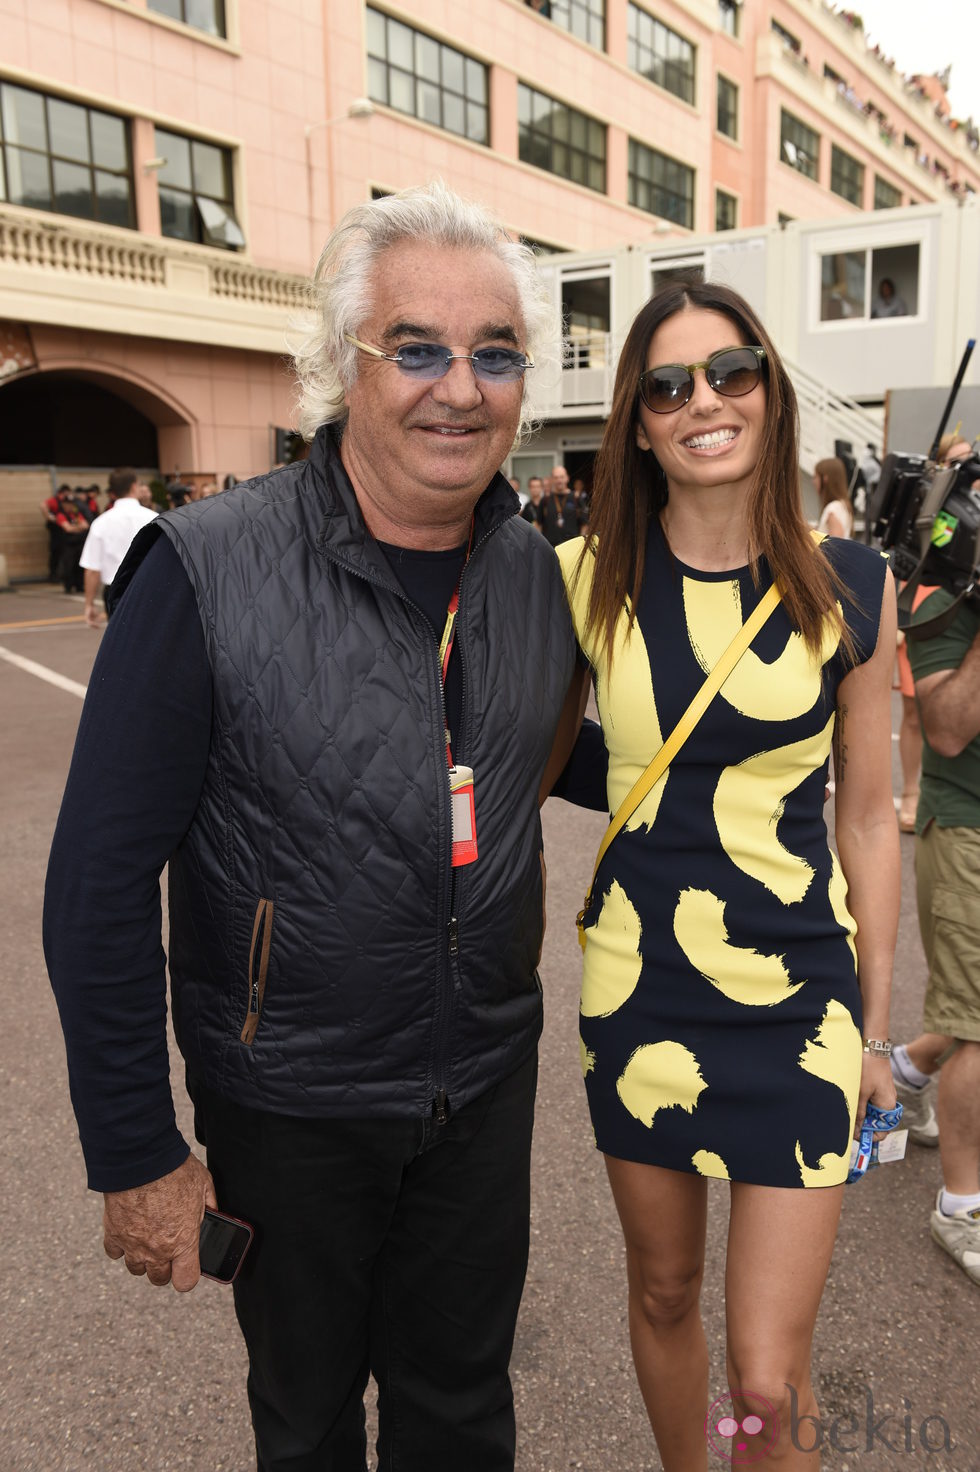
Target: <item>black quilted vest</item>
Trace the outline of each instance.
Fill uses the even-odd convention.
[[[543,928],[537,790],[573,665],[574,641],[557,560],[544,538],[514,513],[517,499],[499,474],[478,503],[473,550],[461,583],[457,638],[464,672],[462,729],[455,756],[475,770],[479,859],[469,867],[451,871],[449,794],[437,652],[430,623],[405,596],[365,528],[331,431],[320,429],[309,459],[157,520],[131,554],[123,585],[156,535],[166,535],[177,549],[195,591],[213,676],[214,712],[209,764],[194,821],[170,862],[170,964],[174,1025],[190,1070],[215,1090],[252,1107],[302,1115],[427,1115],[443,1092],[457,1108],[511,1072],[533,1052],[542,1021],[536,968]]]

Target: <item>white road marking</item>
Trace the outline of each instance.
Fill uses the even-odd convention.
[[[0,658],[5,660],[28,673],[84,700],[88,687],[57,673],[40,664],[16,654],[0,645]]]

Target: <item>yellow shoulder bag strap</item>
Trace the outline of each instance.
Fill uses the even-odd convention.
[[[592,877],[583,907],[576,920],[580,944],[585,947],[585,917],[591,905],[593,890],[600,865],[614,839],[672,762],[740,658],[780,601],[780,591],[774,582],[734,637],[706,678],[691,702],[646,769],[623,800],[601,842],[596,858]]]

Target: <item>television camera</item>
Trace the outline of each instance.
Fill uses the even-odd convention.
[[[888,558],[894,574],[905,586],[899,598],[899,622],[911,639],[922,639],[939,633],[954,617],[965,598],[980,602],[980,454],[975,453],[947,465],[938,463],[939,442],[975,343],[970,340],[929,455],[887,454],[882,464],[880,479],[868,503],[868,527]],[[941,615],[911,629],[907,627],[915,591],[920,583],[941,586],[956,595],[954,604]]]

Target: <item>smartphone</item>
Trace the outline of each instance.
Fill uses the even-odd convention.
[[[199,1244],[199,1256],[202,1275],[223,1283],[232,1283],[236,1277],[253,1239],[253,1228],[246,1222],[226,1214],[206,1208],[201,1226]]]

